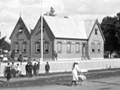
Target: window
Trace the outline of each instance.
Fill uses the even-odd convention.
[[[57,45],[57,47],[58,53],[62,53],[62,42],[58,42]]]
[[[22,32],[23,28],[21,26],[19,29],[19,33],[22,34]]]
[[[85,54],[86,54],[86,43],[82,43],[82,53]]]
[[[35,45],[35,51],[36,53],[40,53],[40,42],[36,42]]]
[[[92,53],[95,53],[95,45],[96,44],[92,43]]]
[[[80,51],[80,44],[78,43],[76,43],[76,53],[79,53]]]
[[[67,53],[71,53],[71,43],[69,41],[67,44]]]
[[[46,53],[46,55],[49,51],[49,42],[44,42],[44,53]]]
[[[95,29],[95,35],[99,34],[96,32],[99,30]]]
[[[98,43],[97,46],[98,53],[100,53],[100,43]]]
[[[17,41],[15,44],[15,52],[18,53],[19,51],[19,43]]]
[[[25,53],[27,52],[27,43],[25,42],[23,42],[22,48],[22,52]]]

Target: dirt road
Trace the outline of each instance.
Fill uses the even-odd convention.
[[[95,79],[91,79],[89,80],[83,85],[78,84],[77,86],[70,86],[70,82],[69,81],[63,82],[53,83],[52,85],[40,86],[25,87],[13,88],[2,88],[4,89],[1,88],[0,90],[120,90],[120,77],[108,77],[110,78]]]

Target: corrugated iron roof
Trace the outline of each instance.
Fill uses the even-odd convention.
[[[96,20],[84,20],[85,28],[87,37],[89,37],[89,36],[94,25]]]
[[[44,16],[44,18],[48,25],[52,31],[55,37],[62,38],[66,38],[81,39],[88,39],[88,37],[90,33],[92,30],[93,26],[95,22],[95,20],[77,20],[69,18],[54,17],[48,16]]]

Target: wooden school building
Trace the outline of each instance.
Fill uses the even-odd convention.
[[[97,19],[95,20],[81,20],[61,17],[55,16],[56,17],[50,16],[44,16],[43,19],[43,61],[50,61],[73,60],[82,60],[97,59],[104,58],[104,43],[105,39],[104,37],[98,21]],[[32,59],[36,59],[39,60],[41,56],[41,16],[39,19],[33,30],[30,31],[26,26],[21,16],[19,18],[12,33],[10,37],[11,43],[11,52],[14,48],[15,52],[15,57],[17,58],[21,53],[25,59],[30,56],[31,56]],[[53,58],[56,56],[54,55],[57,55],[57,59]]]

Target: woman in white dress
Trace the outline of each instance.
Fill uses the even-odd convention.
[[[78,72],[80,72],[80,70],[78,66],[78,63],[76,62],[74,62],[72,69],[72,80],[71,84],[72,86],[74,82],[74,85],[78,85],[75,83],[79,80],[78,77]]]

